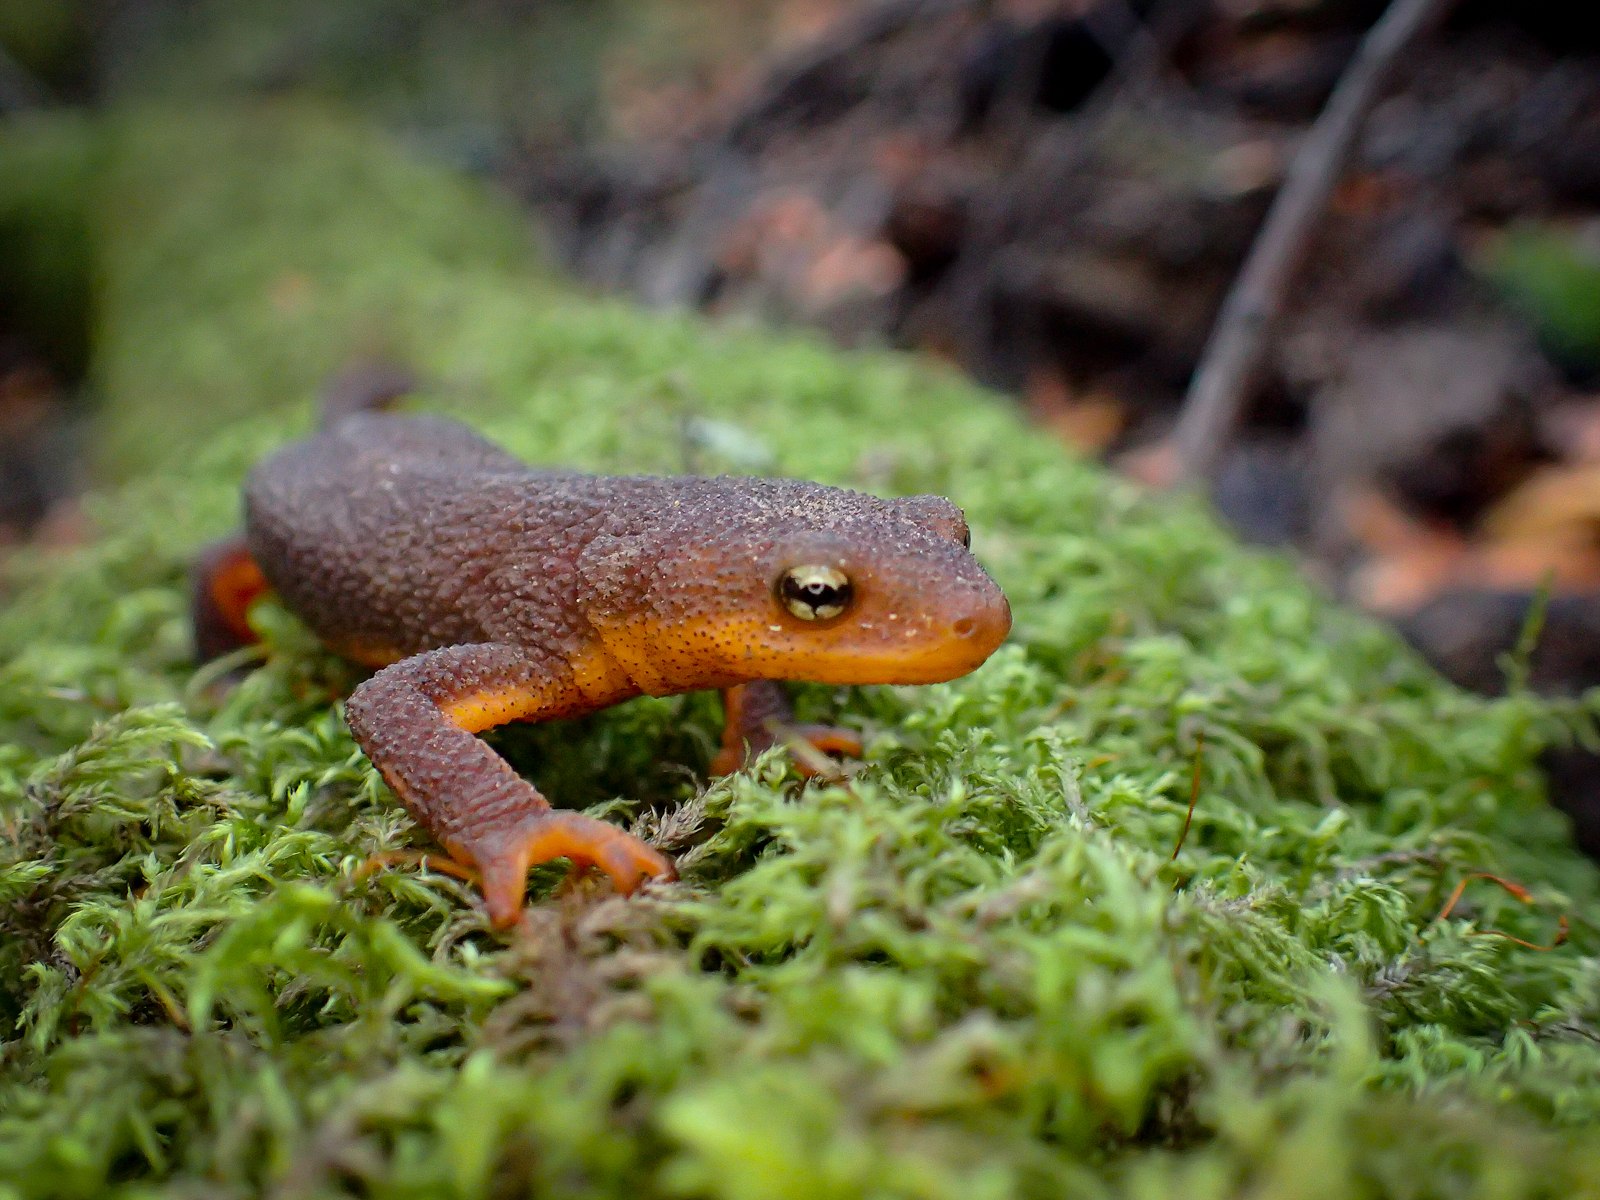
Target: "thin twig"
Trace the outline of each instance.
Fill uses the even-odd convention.
[[[1393,0],[1383,16],[1372,26],[1293,159],[1262,228],[1220,312],[1191,383],[1173,436],[1180,479],[1192,483],[1212,477],[1240,414],[1269,335],[1306,253],[1317,221],[1324,209],[1374,102],[1405,50],[1419,35],[1445,17],[1455,0]]]
[[[1169,860],[1175,862],[1188,836],[1199,797],[1201,788],[1204,753],[1204,730],[1199,730],[1196,734],[1195,752],[1193,761],[1191,785],[1188,807],[1180,833]]]
[[[1471,882],[1481,879],[1491,881],[1523,904],[1537,903],[1528,889],[1519,883],[1488,872],[1474,872],[1463,877],[1452,891],[1446,903],[1430,925],[1442,922],[1452,914],[1462,898],[1467,887]],[[1473,930],[1469,936],[1497,937],[1528,949],[1543,952],[1552,951],[1565,944],[1569,936],[1569,922],[1566,915],[1558,913],[1556,933],[1549,944],[1536,944],[1500,930]]]

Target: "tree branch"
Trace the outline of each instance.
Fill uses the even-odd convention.
[[[1174,434],[1179,479],[1192,484],[1213,476],[1242,410],[1268,338],[1280,314],[1289,287],[1306,255],[1314,228],[1345,165],[1367,115],[1402,54],[1419,35],[1445,17],[1455,0],[1395,0],[1373,25],[1296,154],[1256,240],[1221,309],[1186,396]]]

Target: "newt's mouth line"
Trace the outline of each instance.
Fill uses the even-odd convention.
[[[639,687],[656,695],[765,679],[838,685],[909,685],[947,682],[967,674],[983,664],[1005,640],[1012,626],[1009,608],[1004,602],[968,612],[935,628],[903,626],[875,629],[871,623],[834,627],[807,637],[772,626],[765,618],[729,618],[703,623],[693,641],[705,656],[703,675],[693,680],[678,679],[662,668],[675,656],[670,648],[683,642],[682,630],[669,622],[626,621],[600,630],[613,658],[624,666]]]
[[[781,677],[788,680],[841,685],[906,685],[948,682],[972,672],[990,657],[995,647],[964,644],[939,652],[925,649],[914,655],[857,653],[828,655],[812,663],[799,665],[791,672],[786,671]]]
[[[732,670],[747,677],[844,685],[904,685],[946,682],[974,671],[1003,643],[1011,628],[1010,608],[1003,603],[969,612],[944,626],[942,631],[901,629],[886,637],[851,638],[846,631],[812,644],[775,645],[747,622],[729,620],[718,629],[718,639],[727,647],[739,647]],[[857,630],[867,632],[872,626],[862,623]]]

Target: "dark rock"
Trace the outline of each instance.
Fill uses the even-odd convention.
[[[1444,593],[1399,623],[1400,631],[1440,672],[1457,684],[1487,695],[1505,691],[1507,655],[1513,653],[1526,628],[1535,598],[1530,592],[1461,589]],[[1548,601],[1539,636],[1528,661],[1528,684],[1540,693],[1572,697],[1600,684],[1600,593],[1557,595]],[[1600,755],[1581,745],[1552,748],[1543,757],[1552,802],[1570,816],[1578,845],[1590,856],[1600,858]]]
[[[1001,20],[989,23],[977,34],[959,67],[962,132],[972,133],[1002,110],[1035,107],[1048,113],[1064,114],[1075,110],[1099,87],[1115,66],[1115,56],[1131,31],[1130,21],[1115,19],[1128,8],[1121,4],[1101,4],[1080,15],[1052,15],[1030,24]]]
[[[1305,121],[1317,116],[1348,64],[1360,37],[1355,33],[1309,37],[1280,35],[1242,43],[1236,52],[1216,63],[1194,81],[1204,90],[1223,96],[1256,115],[1275,120]]]
[[[1508,324],[1478,328],[1417,325],[1363,336],[1341,355],[1336,378],[1320,389],[1311,403],[1311,438],[1320,474],[1336,483],[1371,480],[1394,492],[1418,512],[1466,524],[1528,474],[1543,458],[1532,404],[1550,385],[1549,368]]]
[[[1311,514],[1305,444],[1289,437],[1258,438],[1232,448],[1221,465],[1211,497],[1218,511],[1244,541],[1262,545],[1283,546],[1300,541],[1309,531]]]
[[[1505,656],[1514,651],[1528,623],[1535,598],[1533,592],[1463,588],[1444,592],[1398,623],[1400,631],[1438,671],[1459,685],[1488,695],[1502,693],[1507,685]],[[1574,593],[1550,597],[1536,642],[1527,664],[1529,686],[1543,694],[1573,696],[1600,683],[1600,593]]]
[[[1571,53],[1600,48],[1600,25],[1595,22],[1592,8],[1565,0],[1461,0],[1446,28],[1451,32],[1481,28],[1522,31],[1557,53]]]
[[[1464,280],[1463,264],[1458,253],[1455,233],[1445,215],[1431,209],[1404,211],[1374,229],[1370,244],[1355,254],[1350,288],[1352,302],[1377,321],[1390,322],[1440,314]]]
[[[1600,754],[1580,745],[1549,750],[1541,757],[1541,764],[1546,774],[1551,801],[1568,815],[1572,822],[1575,839],[1579,847],[1592,858],[1600,859]]]
[[[1556,200],[1570,204],[1600,205],[1600,58],[1590,57],[1556,64],[1533,83],[1518,106],[1517,124],[1528,147],[1529,169],[1540,178]]]
[[[911,285],[925,284],[940,274],[957,258],[967,234],[968,216],[966,197],[954,192],[923,185],[905,188],[893,200],[884,230],[886,239],[906,259]]]

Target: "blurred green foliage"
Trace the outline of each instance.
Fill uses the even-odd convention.
[[[518,256],[515,217],[489,196],[419,169],[369,132],[284,107],[203,119],[161,111],[120,126],[112,186],[122,213],[94,364],[147,469],[93,506],[103,534],[83,551],[13,560],[0,646],[0,1197],[179,1196],[941,1197],[1562,1197],[1600,1193],[1600,882],[1544,799],[1536,754],[1589,728],[1587,713],[1525,695],[1482,700],[1448,688],[1384,632],[1316,596],[1285,563],[1241,551],[1196,507],[1155,499],[1063,455],[984,393],[933,366],[633,310],[554,286]],[[623,470],[723,469],[758,446],[779,471],[892,493],[938,491],[957,499],[1016,610],[1015,638],[974,676],[938,688],[802,689],[803,716],[830,714],[867,732],[866,768],[850,787],[803,785],[780,756],[710,786],[700,777],[718,726],[706,697],[639,700],[576,724],[508,733],[499,743],[555,796],[655,836],[680,859],[682,883],[631,902],[540,872],[526,923],[506,938],[488,932],[470,888],[414,867],[361,874],[370,853],[426,845],[351,743],[333,698],[352,678],[279,609],[262,611],[265,663],[223,697],[189,668],[184,611],[188,554],[234,522],[239,478],[259,453],[306,428],[314,381],[367,328],[430,375],[426,405],[454,409],[529,459]],[[1458,880],[1489,869],[1529,887],[1529,904],[1480,879],[1448,920],[1434,919]],[[1545,953],[1494,935],[1548,942],[1564,915],[1571,941]],[[1192,794],[1195,826],[1173,857]],[[709,421],[728,437],[686,438]]]
[[[459,9],[421,0],[373,0],[355,5],[308,1],[201,0],[197,3],[147,3],[118,30],[119,38],[107,51],[107,89],[121,101],[199,102],[250,93],[292,94],[356,106],[395,129],[426,135],[434,149],[452,151],[468,162],[492,140],[512,131],[533,141],[590,129],[599,107],[600,47],[626,5],[613,0],[552,0],[543,4],[477,2],[466,20]]]
[[[310,0],[143,0],[111,15],[101,59],[107,95],[121,102],[205,103],[261,95],[291,96],[347,106],[448,161],[477,168],[505,153],[527,155],[546,145],[564,150],[616,136],[613,106],[633,88],[693,81],[748,61],[766,44],[778,0],[478,0],[466,8],[420,0],[375,0],[338,4]],[[667,122],[687,118],[667,97]]]
[[[53,88],[71,88],[80,83],[88,66],[90,33],[92,26],[91,4],[86,0],[7,0],[0,7],[0,49],[19,69],[28,73],[32,84]]]
[[[1560,360],[1586,370],[1600,369],[1600,245],[1593,236],[1586,238],[1556,226],[1523,223],[1492,238],[1481,257],[1482,270],[1534,327],[1547,349]]]
[[[513,201],[481,184],[411,161],[369,128],[345,123],[295,103],[281,102],[275,120],[227,121],[165,106],[110,121],[93,197],[95,299],[91,319],[96,352],[92,379],[108,402],[93,431],[96,468],[118,478],[198,447],[233,417],[279,409],[311,388],[351,354],[416,345],[458,300],[438,296],[437,280],[461,269],[536,293],[541,287],[534,233]],[[219,214],[227,214],[240,236],[216,236]],[[253,230],[277,229],[277,238],[257,239]]]
[[[69,375],[77,375],[87,367],[95,240],[91,232],[103,147],[103,131],[86,117],[54,115],[47,117],[22,117],[0,126],[0,325],[23,336]]]

